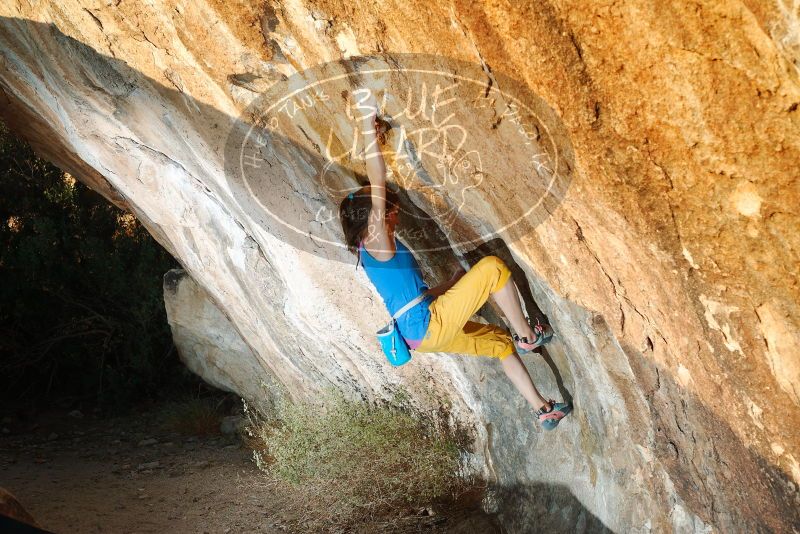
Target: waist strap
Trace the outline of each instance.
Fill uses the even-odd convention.
[[[428,292],[425,291],[413,299],[405,305],[392,315],[392,319],[396,320],[405,313],[415,306],[421,302],[428,296]]]

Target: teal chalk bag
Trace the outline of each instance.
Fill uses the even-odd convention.
[[[389,362],[394,366],[401,366],[411,360],[411,355],[410,350],[406,342],[397,329],[396,320],[406,312],[424,300],[428,292],[424,292],[401,308],[392,316],[390,322],[385,326],[376,332],[383,351]]]

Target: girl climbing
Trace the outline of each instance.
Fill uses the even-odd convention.
[[[359,260],[392,314],[424,292],[426,297],[397,319],[397,328],[409,347],[419,352],[448,352],[492,357],[499,359],[505,373],[516,388],[531,405],[544,429],[551,430],[571,411],[571,405],[544,399],[534,385],[519,355],[529,353],[550,340],[554,332],[546,325],[531,326],[524,315],[517,290],[507,265],[497,256],[485,256],[466,272],[460,270],[447,282],[429,289],[423,280],[420,269],[410,250],[395,238],[394,232],[399,216],[399,197],[386,188],[386,170],[378,139],[382,135],[383,123],[377,116],[377,101],[369,89],[355,91],[365,143],[366,168],[370,184],[350,194],[341,202],[339,214],[348,249],[359,256]],[[469,321],[491,294],[517,333],[512,337],[507,330],[496,325]]]

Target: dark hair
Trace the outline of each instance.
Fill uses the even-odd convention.
[[[357,253],[359,243],[363,238],[369,222],[369,215],[372,207],[370,186],[367,185],[347,195],[341,202],[339,210],[339,216],[348,250],[353,254]],[[386,212],[399,207],[399,198],[398,194],[386,187]]]

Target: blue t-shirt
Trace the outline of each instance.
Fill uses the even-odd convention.
[[[360,244],[358,250],[362,264],[368,277],[376,288],[391,315],[428,288],[423,279],[418,263],[409,249],[395,238],[395,254],[390,260],[380,261],[376,259]],[[428,295],[424,300],[413,307],[397,319],[397,328],[411,349],[418,347],[427,331],[430,319],[430,313],[428,307],[434,296]]]

